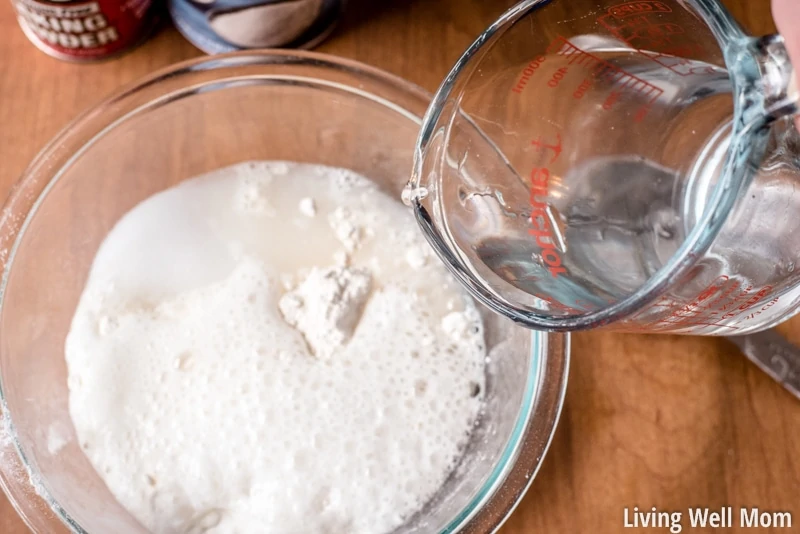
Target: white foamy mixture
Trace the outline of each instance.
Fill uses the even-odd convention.
[[[479,314],[429,250],[406,208],[365,179],[345,170],[278,162],[243,163],[183,183],[146,200],[124,216],[101,244],[66,340],[71,415],[84,452],[120,503],[154,533],[382,534],[398,527],[436,493],[456,463],[480,409],[485,351]]]

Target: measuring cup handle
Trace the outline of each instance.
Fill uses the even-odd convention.
[[[768,123],[787,116],[800,115],[800,83],[798,79],[799,71],[795,69],[791,61],[790,54],[783,36],[779,34],[774,34],[755,39],[752,43],[752,49],[760,71],[760,83],[758,89],[763,93],[764,107]],[[800,63],[800,56],[796,59]]]
[[[774,329],[741,336],[731,336],[727,338],[738,346],[743,354],[751,361],[775,380],[796,397],[800,400],[800,348],[790,342]]]
[[[797,116],[800,109],[800,79],[800,68],[791,68],[792,60],[796,66],[800,66],[800,12],[797,8],[797,0],[771,0],[773,18],[780,34],[780,45],[783,49],[785,60],[789,64],[788,73],[791,77],[790,84],[787,89],[787,98],[794,101],[796,105],[793,114]],[[800,116],[795,121],[800,129]]]
[[[783,37],[784,45],[787,50],[789,59],[793,59],[795,65],[799,67],[794,70],[794,84],[793,93],[797,96],[799,91],[800,79],[800,10],[798,10],[797,0],[772,0],[772,11],[776,26]],[[800,119],[797,119],[798,127],[800,127]]]

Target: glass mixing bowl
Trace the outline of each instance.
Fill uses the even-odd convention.
[[[416,136],[430,99],[424,91],[404,81],[367,66],[314,53],[268,52],[239,53],[190,61],[155,74],[111,98],[73,122],[34,161],[12,193],[0,217],[0,261],[3,267],[0,313],[0,484],[22,517],[35,533],[143,534],[146,530],[118,504],[81,451],[69,416],[64,340],[93,258],[102,239],[121,216],[145,198],[190,177],[245,160],[278,159],[345,167],[367,176],[399,199],[411,171]],[[550,443],[563,401],[568,368],[568,337],[529,331],[484,310],[488,350],[486,407],[459,465],[437,495],[397,533],[490,532],[497,528],[513,509],[532,480]]]

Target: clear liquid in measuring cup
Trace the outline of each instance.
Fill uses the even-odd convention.
[[[728,151],[727,130],[733,117],[732,86],[726,70],[710,64],[638,50],[606,37],[587,36],[568,40],[556,37],[546,55],[504,71],[466,93],[449,127],[431,149],[445,151],[444,164],[433,170],[441,225],[473,270],[471,274],[520,302],[550,315],[573,315],[597,310],[631,295],[672,257],[703,213]],[[710,287],[719,294],[716,310],[706,310],[703,327],[729,333],[744,328],[740,319],[767,300],[770,284],[792,266],[799,245],[769,232],[775,210],[800,208],[800,202],[793,194],[793,174],[774,170],[757,176],[747,214],[734,215],[711,250],[667,303],[642,312],[674,331],[674,310],[688,307]],[[505,106],[506,120],[501,124],[484,110]],[[728,314],[726,326],[718,319]],[[793,129],[786,137],[798,136]]]

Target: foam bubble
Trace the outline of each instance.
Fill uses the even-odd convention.
[[[360,176],[343,170],[283,163],[250,162],[185,184],[150,199],[129,213],[124,228],[114,228],[101,249],[79,305],[66,344],[72,418],[83,450],[116,498],[150,530],[190,532],[338,532],[378,534],[392,531],[434,495],[454,467],[481,407],[484,385],[482,331],[479,315],[455,287],[443,290],[448,274],[437,262],[412,260],[419,270],[408,280],[409,258],[396,250],[413,239],[413,220],[405,208]],[[349,321],[331,359],[314,358],[303,335],[284,320],[278,304],[288,292],[307,306],[312,293],[299,290],[310,275],[347,269],[371,272],[371,291],[360,295],[358,320]],[[213,239],[223,244],[210,247],[207,234],[165,236],[174,225],[151,225],[152,217],[176,217],[175,213],[193,213],[197,222],[181,231],[188,232],[214,218]],[[297,218],[298,205],[313,190],[318,217]],[[180,271],[165,289],[163,276],[174,265],[190,266],[203,272]],[[347,291],[346,284],[333,284],[331,291]],[[277,217],[264,218],[265,211],[274,210]]]

